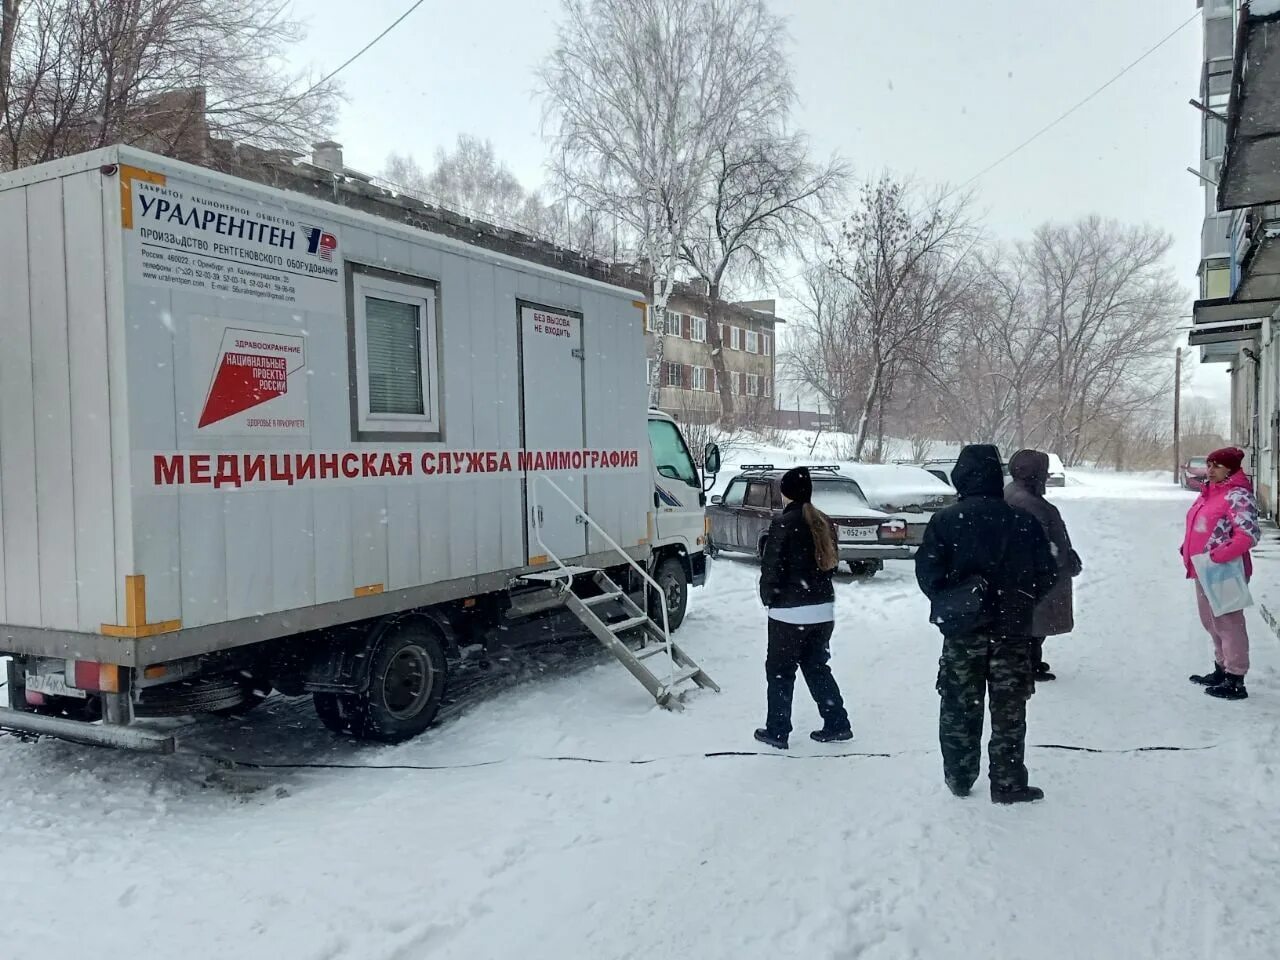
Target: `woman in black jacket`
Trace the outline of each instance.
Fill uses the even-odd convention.
[[[829,646],[834,626],[834,592],[831,578],[839,558],[829,519],[811,504],[812,484],[808,469],[800,467],[788,471],[781,480],[781,491],[787,503],[781,515],[773,521],[766,542],[759,593],[768,611],[767,694],[767,726],[754,732],[757,740],[779,749],[787,749],[791,728],[791,713],[795,676],[799,668],[824,720],[823,728],[809,734],[818,743],[852,739],[851,725],[836,681],[829,667]]]

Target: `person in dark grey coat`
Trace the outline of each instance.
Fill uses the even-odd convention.
[[[1072,579],[1082,573],[1082,563],[1071,543],[1066,526],[1058,509],[1045,498],[1050,463],[1048,454],[1033,450],[1021,450],[1010,461],[1011,483],[1006,487],[1005,498],[1007,503],[1034,516],[1039,522],[1049,540],[1059,571],[1059,576],[1052,590],[1037,604],[1032,623],[1035,676],[1036,681],[1049,681],[1056,678],[1042,657],[1045,637],[1069,634],[1074,627]]]

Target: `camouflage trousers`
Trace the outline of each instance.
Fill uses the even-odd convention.
[[[1026,639],[972,636],[944,638],[936,687],[941,699],[939,734],[945,777],[952,783],[971,788],[980,774],[982,737],[984,722],[984,696],[990,691],[991,734],[988,748],[990,780],[994,788],[1026,787],[1028,774],[1025,766],[1026,702],[1034,691],[1034,669],[1032,661],[1032,644]]]

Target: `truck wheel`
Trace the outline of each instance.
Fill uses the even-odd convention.
[[[351,730],[354,717],[358,714],[359,703],[358,698],[352,695],[318,692],[313,694],[313,704],[318,717],[327,729],[338,734],[346,733]]]
[[[242,717],[266,701],[272,691],[272,687],[270,683],[259,676],[246,671],[240,673],[238,678],[243,691],[243,700],[237,705],[227,708],[212,711],[215,715],[226,718]]]
[[[403,741],[419,734],[429,726],[437,714],[445,692],[447,667],[443,646],[435,631],[419,621],[411,621],[389,631],[378,644],[372,655],[368,687],[351,719],[351,730],[358,738],[390,743]]]
[[[669,629],[673,632],[679,628],[686,614],[688,601],[688,581],[683,564],[676,558],[668,557],[660,562],[653,577],[666,593],[667,603],[667,621]],[[659,597],[650,590],[649,607],[649,616],[659,625],[663,624]]]

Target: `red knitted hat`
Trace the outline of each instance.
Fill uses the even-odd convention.
[[[1240,470],[1245,454],[1241,449],[1233,447],[1226,447],[1210,453],[1207,457],[1207,462],[1226,467],[1234,473]]]

